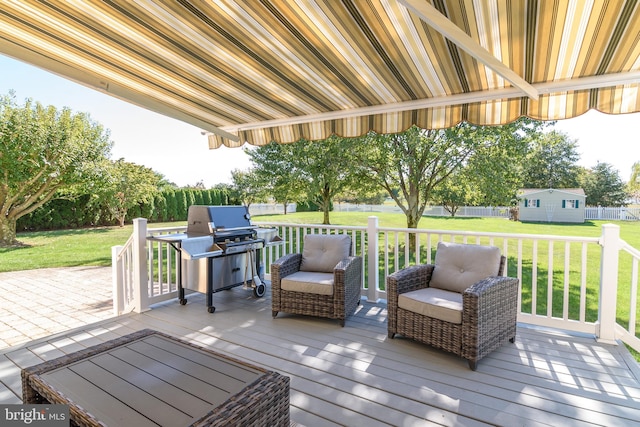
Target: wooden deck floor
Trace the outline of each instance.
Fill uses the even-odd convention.
[[[477,371],[471,371],[465,361],[457,357],[399,337],[392,340],[387,338],[385,304],[363,303],[342,329],[336,321],[281,314],[272,320],[269,294],[257,300],[249,290],[235,289],[214,294],[215,314],[206,313],[203,294],[191,294],[185,307],[172,300],[142,314],[132,314],[103,321],[5,350],[0,355],[0,403],[21,403],[20,369],[144,328],[156,329],[287,375],[291,377],[291,420],[309,427],[338,425],[375,427],[385,425],[408,426],[440,425],[567,426],[640,426],[640,369],[624,347],[598,344],[591,338],[519,327],[515,344],[506,345],[480,362]]]

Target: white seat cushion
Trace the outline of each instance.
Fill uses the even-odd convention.
[[[332,273],[338,263],[350,255],[351,239],[348,235],[327,235],[309,234],[304,236],[304,244],[300,269],[302,271]]]
[[[455,292],[464,292],[467,288],[485,278],[497,275],[499,271],[501,256],[499,247],[467,244],[460,244],[441,242],[438,245],[435,260],[435,266],[429,286]]]
[[[398,298],[398,307],[403,309],[451,323],[458,324],[462,324],[463,297],[461,293],[448,291],[436,288],[426,288],[400,294]]]
[[[281,290],[291,291],[311,293],[325,295],[333,295],[334,273],[310,272],[298,271],[281,279]]]

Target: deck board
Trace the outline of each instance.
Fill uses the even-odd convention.
[[[357,425],[378,426],[456,425],[473,426],[491,425],[564,426],[640,426],[640,385],[637,366],[624,347],[597,343],[593,338],[519,326],[515,344],[507,344],[479,362],[477,371],[471,371],[465,361],[455,356],[400,337],[393,339],[387,337],[385,304],[362,303],[355,315],[348,319],[343,329],[337,321],[284,314],[272,319],[269,294],[258,300],[241,288],[214,294],[215,314],[207,313],[203,294],[190,295],[186,307],[174,301],[167,301],[142,314],[128,314],[5,350],[0,361],[2,369],[0,396],[2,403],[18,403],[20,393],[19,368],[145,328],[152,328],[265,368],[291,376],[291,412],[293,420],[305,426]]]

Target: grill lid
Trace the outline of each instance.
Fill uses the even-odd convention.
[[[189,207],[188,216],[187,233],[194,234],[214,234],[217,232],[229,232],[239,230],[245,230],[255,228],[251,223],[248,209],[244,206],[215,206],[193,205]]]

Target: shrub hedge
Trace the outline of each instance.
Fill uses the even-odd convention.
[[[62,199],[55,199],[48,202],[41,207],[18,219],[16,227],[16,232],[90,227],[114,225],[118,223],[105,202],[100,203],[95,200],[92,195],[83,195],[72,200]],[[142,217],[146,218],[151,222],[185,221],[187,217],[188,206],[193,204],[210,205],[228,205],[233,204],[227,190],[221,189],[168,189],[156,194],[151,202],[140,204],[127,212],[126,221],[128,222],[135,218]]]

